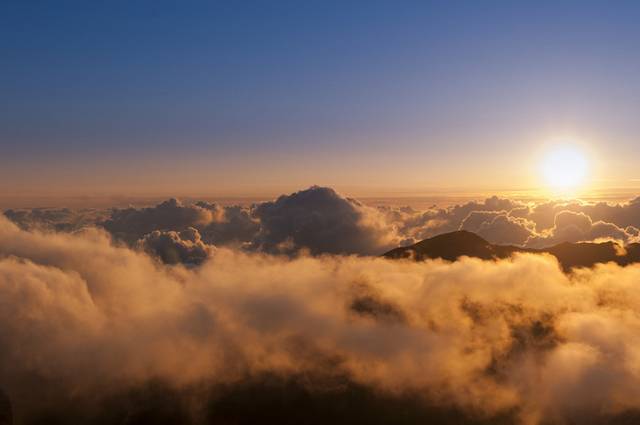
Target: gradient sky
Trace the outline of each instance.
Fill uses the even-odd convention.
[[[17,1],[0,2],[0,196],[127,194],[192,195],[247,195],[274,194],[315,184],[328,185],[357,195],[449,190],[480,190],[499,191],[535,188],[540,183],[536,171],[538,158],[554,139],[569,138],[582,144],[593,162],[590,177],[595,188],[640,187],[637,159],[640,155],[640,1],[606,1],[332,2],[298,1],[228,2],[136,1]]]

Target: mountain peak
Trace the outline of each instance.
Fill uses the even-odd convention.
[[[486,259],[490,259],[495,257],[493,247],[490,243],[474,233],[465,230],[461,230],[435,236],[417,243],[411,246],[397,248],[384,254],[386,258],[412,258],[418,260],[423,260],[429,258],[442,258],[446,260],[453,261],[462,256],[468,256]]]
[[[575,267],[590,267],[598,263],[612,262],[623,265],[640,262],[640,246],[630,245],[623,249],[614,242],[609,241],[600,243],[583,242],[579,243],[564,242],[544,249],[530,249],[507,245],[494,245],[474,233],[461,230],[435,236],[424,240],[410,246],[396,248],[384,254],[384,257],[394,259],[412,259],[418,261],[438,258],[450,261],[454,261],[463,256],[467,256],[486,260],[506,258],[517,252],[534,253],[546,253],[555,256],[566,272]]]

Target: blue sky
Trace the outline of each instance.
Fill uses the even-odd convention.
[[[102,2],[4,1],[0,6],[0,145],[1,191],[53,192],[165,191],[190,193],[245,192],[253,185],[282,190],[315,183],[346,187],[486,187],[505,188],[505,177],[516,187],[531,185],[527,162],[549,138],[567,136],[584,140],[597,155],[603,179],[619,184],[635,179],[633,157],[639,154],[637,111],[640,107],[640,2],[489,2],[183,2],[151,1]]]

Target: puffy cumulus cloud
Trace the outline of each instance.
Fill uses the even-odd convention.
[[[443,209],[438,209],[435,216],[446,220],[452,223],[456,228],[474,211],[492,212],[501,211],[510,211],[515,208],[519,208],[523,206],[520,202],[494,196],[493,196],[481,202],[473,201]]]
[[[479,227],[491,221],[498,215],[506,215],[510,217],[520,217],[524,211],[528,211],[528,206],[518,201],[493,196],[481,202],[473,201],[446,208],[440,208],[434,207],[425,211],[417,211],[409,207],[399,208],[381,208],[388,222],[396,228],[398,233],[403,237],[406,245],[444,233],[460,230],[467,230],[477,232]],[[490,242],[501,243],[504,235],[494,237],[488,228],[484,236],[488,238]],[[510,235],[507,240],[520,240],[519,235]],[[498,234],[505,229],[497,229]],[[512,215],[512,211],[520,215]],[[501,225],[500,221],[496,225]]]
[[[545,247],[564,242],[598,241],[605,240],[612,240],[617,241],[623,244],[636,241],[637,237],[632,228],[628,231],[619,227],[614,224],[601,221],[593,222],[591,218],[583,212],[575,212],[568,210],[564,210],[557,213],[554,219],[554,226],[550,229],[539,234],[532,233],[531,237],[526,241],[526,245],[530,247]]]
[[[384,217],[377,209],[366,206],[353,199],[343,197],[330,188],[314,186],[309,189],[282,196],[276,200],[257,205],[254,210],[255,217],[260,220],[260,230],[253,242],[254,249],[274,253],[292,253],[304,248],[313,254],[331,253],[336,254],[380,254],[396,245],[398,240],[393,228],[389,226]]]
[[[591,203],[573,203],[563,206],[564,209],[576,212],[581,212],[591,217],[593,221],[601,221],[613,223],[621,227],[633,226],[634,227],[640,227],[640,196],[628,202],[615,204],[610,204],[605,202]]]
[[[203,241],[209,244],[239,244],[246,243],[252,240],[259,228],[259,224],[251,215],[250,208],[238,206],[221,206],[215,203],[199,202],[192,205],[185,205],[176,199],[170,199],[155,206],[138,209],[132,207],[125,209],[114,209],[111,213],[110,217],[99,224],[118,238],[132,244],[145,235],[157,230],[179,232],[189,228],[197,229],[202,236]]]
[[[496,217],[508,214],[504,211],[471,211],[467,217],[463,220],[459,227],[459,230],[464,230],[472,232],[477,233],[479,229],[487,223],[493,221]]]
[[[488,199],[483,203],[471,202],[451,208],[422,213],[426,220],[420,223],[428,234],[456,230],[466,230],[476,233],[494,244],[510,244],[541,248],[564,242],[615,240],[623,243],[638,242],[639,228],[627,224],[640,221],[640,210],[636,210],[638,204],[637,200],[626,203],[611,205],[604,203],[588,204],[590,203],[552,201],[535,204],[527,204],[493,197]],[[418,230],[419,236],[425,236],[424,230]],[[607,221],[602,218],[607,218],[620,221]],[[464,213],[468,214],[457,224]]]
[[[640,419],[640,376],[638,372],[640,337],[640,266],[603,265],[566,275],[551,257],[528,254],[497,262],[466,258],[454,263],[394,261],[368,257],[288,257],[253,254],[222,248],[198,269],[160,265],[142,252],[112,244],[107,234],[93,228],[76,234],[29,233],[0,218],[0,382],[11,401],[16,423],[243,423],[262,420],[352,423],[359,420],[377,423],[402,419],[409,423],[506,423],[521,424],[608,423],[622,418],[632,423]]]
[[[163,232],[155,230],[138,241],[138,246],[150,254],[159,258],[166,264],[175,264],[179,263],[188,264],[199,264],[207,258],[215,247],[205,244],[202,240],[200,234],[197,229],[190,227],[180,232],[170,231]]]
[[[217,219],[200,228],[204,240],[210,243],[216,244],[227,245],[232,244],[236,245],[251,242],[256,235],[260,227],[259,221],[252,216],[251,208],[236,205],[223,207],[219,205],[203,202],[198,202],[197,206],[213,211]]]
[[[636,228],[631,227],[624,229],[619,227],[614,224],[601,221],[594,222],[586,213],[563,210],[556,213],[553,220],[553,226],[545,230],[538,231],[535,221],[524,217],[514,216],[511,212],[503,211],[472,211],[462,223],[459,229],[474,232],[488,241],[495,244],[510,244],[532,248],[545,248],[565,242],[585,242],[611,240],[624,244],[638,241]]]
[[[402,238],[401,245],[408,245],[439,234],[456,230],[455,226],[447,220],[439,216],[438,210],[432,209],[425,211],[419,211],[409,207],[394,208],[388,207],[380,207],[379,210],[384,215],[385,219],[389,225],[394,227]]]
[[[109,219],[101,223],[103,227],[116,236],[128,242],[134,242],[145,235],[156,230],[168,230],[179,231],[187,228],[205,225],[216,219],[218,212],[195,205],[183,205],[178,199],[170,199],[153,207],[138,209],[132,207],[124,209],[114,209]]]
[[[458,228],[477,232],[491,242],[498,243],[512,243],[527,246],[542,247],[563,242],[594,241],[601,239],[613,239],[625,243],[638,242],[640,222],[640,197],[627,202],[618,203],[570,201],[547,201],[536,203],[526,203],[498,199],[481,203],[472,202],[440,211],[438,223],[455,223],[464,211],[469,212]],[[528,231],[531,235],[526,241],[522,242]],[[509,225],[511,229],[504,234],[505,225]],[[501,206],[505,207],[502,212],[497,209]],[[498,226],[491,225],[495,219]]]
[[[461,205],[457,205],[447,209],[439,209],[437,216],[450,222],[458,229],[464,220],[468,217],[470,213],[479,211],[490,212],[504,211],[508,212],[516,208],[520,208],[523,206],[520,202],[495,196],[493,196],[481,202],[472,201]]]
[[[592,221],[596,222],[600,221],[614,224],[621,228],[626,228],[630,226],[634,228],[640,228],[640,196],[627,202],[617,203],[597,202],[593,203],[577,201],[570,201],[566,202],[558,201],[550,201],[539,203],[532,207],[530,212],[527,217],[531,220],[536,223],[538,232],[547,229],[554,227],[556,215],[562,211],[569,211],[577,213],[582,213],[590,217]]]
[[[470,231],[476,233],[490,242],[495,244],[524,245],[535,233],[535,224],[526,219],[512,216],[505,212],[472,211],[462,223],[459,229]]]
[[[425,211],[416,211],[410,208],[395,209],[387,207],[382,209],[388,221],[404,239],[404,246],[433,236],[458,230],[466,230],[479,233],[482,228],[482,236],[492,243],[503,243],[522,244],[527,238],[523,237],[530,225],[527,220],[511,215],[511,212],[520,208],[519,203],[501,198],[493,197],[481,202],[470,202],[448,208],[435,208]],[[513,210],[504,210],[503,207],[515,208]],[[515,233],[508,233],[507,226]],[[501,218],[495,219],[503,215],[505,219]],[[524,225],[524,229],[519,227]]]

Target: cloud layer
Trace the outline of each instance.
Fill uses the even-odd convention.
[[[248,206],[225,206],[204,202],[186,205],[174,198],[152,207],[117,209],[106,211],[57,209],[9,210],[4,214],[25,229],[38,229],[52,231],[74,231],[92,225],[104,228],[116,238],[132,246],[146,247],[156,231],[167,235],[195,229],[207,251],[218,245],[239,248],[249,251],[295,255],[303,251],[313,255],[335,254],[379,255],[399,245],[408,245],[436,235],[457,230],[466,230],[476,233],[491,243],[513,245],[532,248],[542,248],[565,242],[612,240],[625,244],[640,241],[640,198],[618,204],[550,201],[538,203],[527,203],[493,196],[481,202],[474,201],[446,208],[432,208],[421,212],[410,207],[373,207],[342,195],[330,188],[314,186],[288,195],[283,195],[276,200]],[[189,260],[190,256],[177,256]]]
[[[41,423],[52,417],[65,424],[100,420],[104,423],[136,423],[152,420],[153,410],[170,416],[173,423],[223,422],[225,415],[250,415],[250,406],[259,405],[275,386],[283,396],[319,401],[330,412],[348,399],[369,400],[361,409],[390,406],[430,418],[433,423],[483,423],[488,420],[531,425],[545,423],[602,423],[640,410],[639,394],[640,266],[602,265],[565,275],[551,256],[519,255],[509,260],[490,262],[466,258],[454,263],[391,261],[375,257],[299,256],[292,258],[220,248],[197,268],[162,265],[143,252],[114,244],[106,232],[91,228],[75,234],[27,232],[0,217],[0,383],[12,402],[16,423]],[[181,243],[197,240],[194,230],[185,235],[155,234]],[[150,399],[162,408],[144,410]]]

